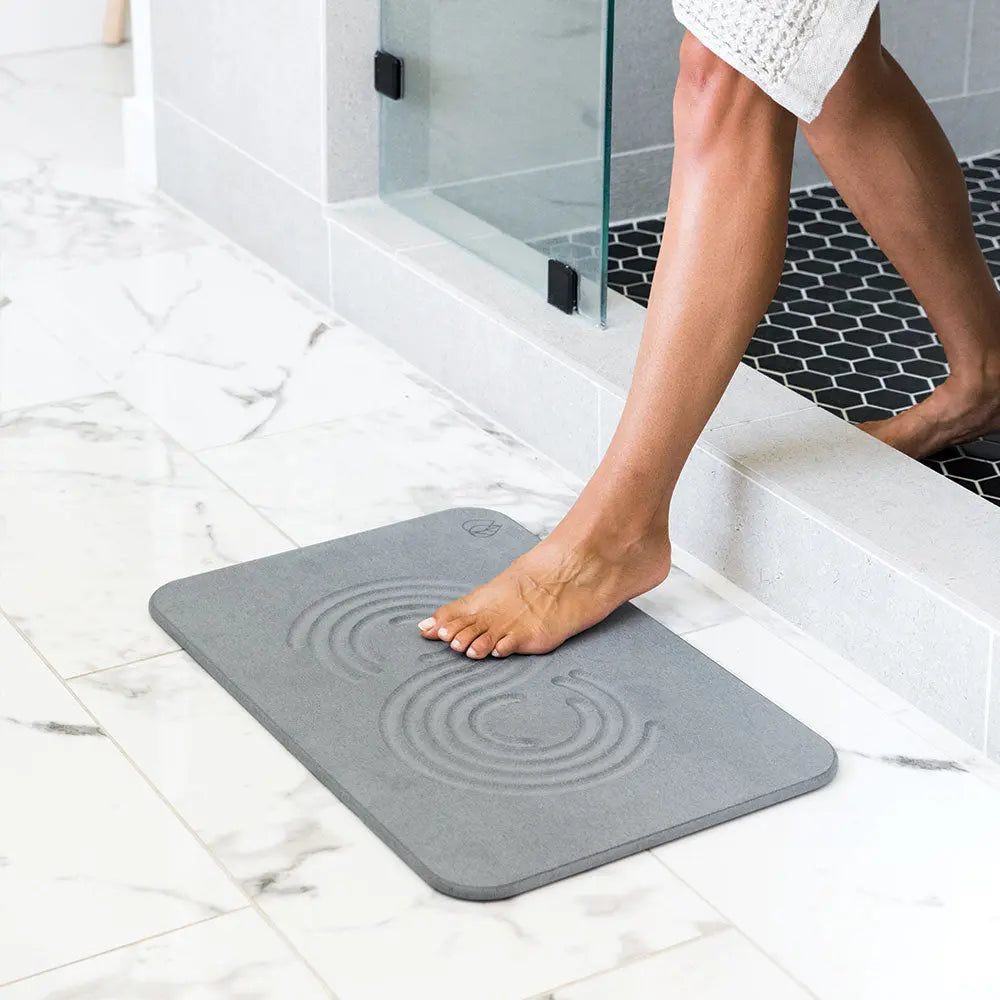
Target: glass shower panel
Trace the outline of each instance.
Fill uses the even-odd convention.
[[[608,199],[610,158],[610,103],[613,0],[381,0],[381,49],[402,60],[402,97],[380,97],[380,194],[385,201],[547,294],[549,257],[570,265],[578,272],[578,311],[603,324],[606,313]]]

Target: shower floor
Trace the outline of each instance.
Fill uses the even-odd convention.
[[[830,185],[824,185],[792,193],[785,263],[779,290],[747,349],[743,361],[850,422],[884,418],[915,404],[947,376],[945,356],[924,313],[899,275]],[[660,217],[612,226],[609,250],[609,286],[646,306],[664,221]],[[996,279],[1000,280],[1000,153],[963,162],[978,238]],[[925,464],[1000,506],[1000,434],[995,441],[983,439],[933,455]],[[596,253],[591,234],[569,237],[574,257]]]

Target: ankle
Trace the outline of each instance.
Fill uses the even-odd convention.
[[[597,506],[584,505],[578,512],[575,508],[560,525],[571,545],[596,554],[609,562],[642,563],[652,560],[670,562],[670,546],[667,510],[648,513],[626,510],[620,499],[618,504]]]
[[[972,356],[957,358],[949,358],[950,366],[949,376],[944,385],[951,385],[954,390],[973,395],[979,393],[995,393],[1000,386],[1000,345],[996,349],[979,352]]]
[[[983,408],[1000,408],[1000,362],[989,365],[983,365],[973,368],[967,366],[952,372],[939,388],[938,392],[943,399],[959,401],[963,407],[978,409]]]

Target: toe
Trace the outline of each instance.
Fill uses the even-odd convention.
[[[421,631],[426,631],[436,638],[445,638],[439,634],[442,627],[451,629],[450,636],[457,630],[453,627],[462,619],[465,624],[471,616],[468,609],[460,599],[440,606],[428,617],[422,620],[418,625]]]
[[[464,652],[475,639],[482,634],[485,628],[484,624],[474,622],[457,632],[450,643],[451,648],[460,652]]]
[[[489,631],[486,631],[472,642],[467,649],[467,655],[475,659],[486,657],[495,648],[495,640]]]
[[[496,643],[492,651],[492,655],[498,657],[505,657],[516,650],[516,640],[511,634],[505,634]]]
[[[450,642],[459,632],[473,621],[473,616],[467,614],[463,615],[454,615],[449,618],[445,618],[435,615],[438,625],[436,632],[436,636],[440,639],[446,642]]]

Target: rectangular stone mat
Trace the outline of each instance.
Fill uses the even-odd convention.
[[[173,582],[158,589],[149,602],[153,618],[317,777],[428,883],[442,892],[465,899],[490,900],[512,896],[818,788],[833,778],[837,758],[831,745],[630,603],[549,654],[473,660],[419,634],[416,622],[493,576],[538,539],[501,512],[459,507]]]

